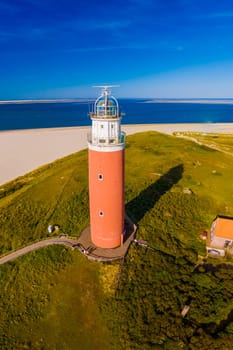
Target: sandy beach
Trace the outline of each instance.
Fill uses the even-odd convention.
[[[0,132],[0,185],[1,185],[19,176],[21,176],[43,165],[70,154],[78,151],[87,147],[87,134],[90,130],[90,127],[73,127],[71,128],[62,128],[40,129],[27,130],[5,131]],[[152,130],[164,133],[171,134],[177,131],[209,132],[222,133],[233,133],[233,123],[226,123],[212,124],[152,124],[122,125],[122,129],[128,135],[143,131],[147,131]]]

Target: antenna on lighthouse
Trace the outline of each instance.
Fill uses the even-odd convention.
[[[110,88],[114,87],[118,87],[121,85],[96,85],[92,87],[97,88],[102,88],[102,95],[110,95],[111,93],[111,92]]]

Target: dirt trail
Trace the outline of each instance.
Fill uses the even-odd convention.
[[[220,148],[217,147],[206,143],[204,143],[200,141],[194,137],[193,136],[181,135],[180,134],[175,136],[182,138],[187,139],[196,143],[200,145],[202,145],[209,148],[223,153],[228,155],[233,156],[233,153],[231,152],[225,151]]]

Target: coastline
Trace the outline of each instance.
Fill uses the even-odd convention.
[[[142,103],[187,103],[196,104],[194,103],[201,104],[233,104],[233,99],[231,98],[155,98],[157,99],[151,98],[143,98],[143,100],[147,100],[146,101]],[[84,103],[95,100],[95,98],[88,97],[90,98],[79,98],[51,99],[36,99],[14,100],[0,100],[0,105],[11,104],[34,104],[61,103],[74,103],[72,102],[79,103]],[[135,99],[139,99],[140,100],[142,98],[133,98]]]
[[[32,129],[5,131],[0,131],[0,186],[39,167],[81,150],[87,148],[87,134],[90,130],[91,126],[84,126],[80,127],[49,128],[45,129]],[[181,132],[188,131],[195,132],[218,133],[224,133],[233,134],[233,123],[194,123],[192,124],[130,124],[126,125],[122,124],[122,129],[128,135],[145,131],[156,131],[171,135],[175,132]]]
[[[143,103],[170,103],[174,104],[178,103],[191,104],[218,104],[231,105],[233,104],[233,100],[231,99],[153,99],[145,102]]]

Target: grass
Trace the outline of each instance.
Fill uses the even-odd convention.
[[[103,349],[110,341],[110,337],[98,309],[98,304],[101,298],[100,284],[98,282],[99,267],[88,261],[76,251],[72,251],[60,246],[43,248],[39,252],[31,253],[15,262],[1,266],[0,272],[1,276],[0,283],[1,292],[0,301],[1,317],[0,330],[0,345],[1,349],[84,349]]]
[[[210,133],[190,132],[176,132],[175,135],[179,136],[183,136],[192,138],[202,143],[207,146],[215,148],[221,150],[221,151],[233,154],[233,145],[232,134],[224,134]]]
[[[80,153],[55,162],[53,167],[50,165],[25,177],[20,178],[7,186],[2,186],[2,191],[5,195],[0,201],[1,212],[0,213],[0,221],[2,229],[0,235],[1,240],[0,247],[0,252],[3,253],[9,250],[18,248],[32,241],[48,236],[47,228],[50,223],[58,223],[66,234],[78,235],[88,222],[88,211],[87,172],[86,165],[87,155],[85,151]],[[85,219],[83,224],[81,218]]]
[[[214,272],[193,272],[199,254],[205,255],[205,244],[198,239],[201,232],[208,229],[216,214],[233,215],[233,199],[231,175],[233,171],[232,156],[186,140],[153,132],[127,136],[125,176],[125,200],[127,213],[138,225],[137,238],[146,239],[154,250],[148,250],[132,245],[123,265],[116,263],[108,265],[90,262],[77,252],[61,247],[48,247],[0,267],[0,348],[5,349],[104,349],[189,349],[225,347],[231,349],[233,322],[228,318],[232,309],[233,279],[226,269],[222,268]],[[76,237],[89,222],[87,178],[87,151],[85,150],[43,167],[0,188],[0,252],[3,253],[48,236],[47,225],[58,224],[63,232]],[[185,303],[190,303],[190,310],[185,321],[179,315]],[[222,327],[222,322],[228,319],[226,326]],[[215,265],[220,261],[209,260]]]

